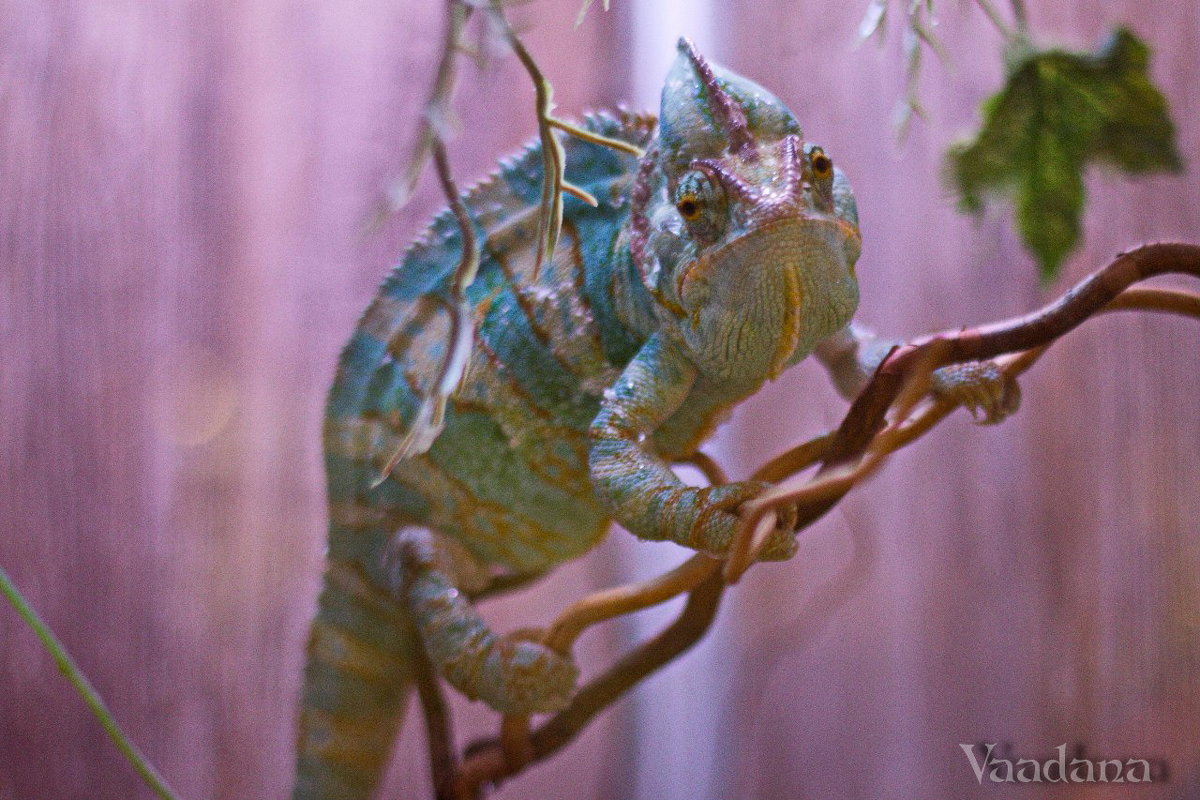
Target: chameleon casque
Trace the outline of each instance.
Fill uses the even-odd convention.
[[[561,240],[552,258],[535,269],[542,162],[537,145],[502,163],[499,172],[462,196],[481,243],[479,272],[465,293],[474,321],[466,369],[429,438],[388,470],[435,382],[451,336],[446,306],[463,239],[453,216],[443,212],[387,278],[344,349],[329,400],[324,435],[330,515],[327,570],[309,643],[300,722],[295,800],[369,798],[380,776],[409,694],[413,656],[422,646],[440,675],[465,694],[505,713],[545,712],[565,705],[578,674],[573,663],[539,644],[491,632],[468,600],[493,573],[533,577],[592,548],[614,520],[636,535],[718,555],[730,544],[739,504],[766,488],[750,481],[705,488],[684,486],[669,464],[693,454],[733,405],[815,350],[845,395],[856,393],[887,347],[849,322],[859,299],[854,267],[861,249],[856,207],[848,180],[821,148],[805,141],[795,117],[778,99],[755,83],[709,64],[683,39],[662,92],[660,115],[596,114],[585,119],[585,129],[641,147],[642,158],[570,136],[565,142],[567,179],[600,200],[596,207],[567,197]],[[995,409],[1005,402],[977,372],[948,374],[946,381]],[[762,557],[785,560],[795,552],[793,521],[783,516]]]

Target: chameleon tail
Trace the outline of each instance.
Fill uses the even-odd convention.
[[[358,569],[331,557],[326,573],[317,616],[310,631],[299,725],[296,782],[291,800],[368,800],[380,779],[400,724],[412,676],[413,631],[400,612],[399,606],[389,597],[371,585]]]

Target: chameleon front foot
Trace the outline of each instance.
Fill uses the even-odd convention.
[[[727,553],[740,521],[737,511],[742,504],[758,496],[771,487],[769,483],[761,481],[745,481],[713,487],[709,498],[710,508],[717,512],[716,530],[708,535],[712,541],[720,545],[715,555],[723,556]],[[798,547],[795,534],[797,516],[794,506],[777,510],[777,524],[759,555],[759,560],[774,561],[788,560],[794,555]],[[704,525],[707,514],[702,515],[697,524]]]
[[[989,425],[997,424],[1018,410],[1021,399],[1021,391],[1016,379],[1006,374],[992,361],[974,361],[946,366],[934,371],[931,377],[932,391],[935,396],[951,400],[965,406],[978,424]]]
[[[503,714],[526,714],[556,711],[566,706],[575,688],[579,670],[570,659],[535,641],[524,640],[521,634],[498,635],[487,626],[452,576],[454,563],[446,563],[450,555],[427,530],[404,530],[397,538],[393,552],[398,591],[411,612],[427,654],[439,673],[452,685],[470,699],[479,699]]]

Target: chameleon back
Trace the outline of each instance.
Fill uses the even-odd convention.
[[[588,474],[586,435],[603,395],[646,338],[631,321],[648,318],[650,302],[619,239],[629,212],[628,192],[636,169],[636,158],[570,137],[565,143],[568,179],[600,200],[595,209],[570,197],[565,204],[563,234],[554,258],[534,273],[542,158],[536,144],[504,163],[498,173],[466,194],[464,202],[482,243],[480,269],[466,296],[474,313],[475,336],[465,374],[447,409],[445,426],[428,451],[402,461],[381,484],[374,486],[435,380],[450,337],[447,307],[451,278],[462,248],[455,218],[444,212],[395,268],[360,321],[341,357],[325,420],[325,452],[331,522],[325,583],[310,639],[301,722],[296,799],[368,797],[385,762],[407,693],[415,632],[387,591],[384,557],[388,540],[402,525],[424,525],[454,538],[481,562],[524,574],[539,572],[589,549],[605,532],[610,518],[595,499]],[[585,128],[644,147],[653,131],[653,117],[603,114],[587,118]]]

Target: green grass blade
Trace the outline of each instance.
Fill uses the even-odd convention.
[[[0,589],[21,618],[34,632],[55,661],[59,669],[82,698],[118,749],[147,785],[163,800],[178,800],[176,796],[163,779],[122,731],[99,695],[71,658],[62,644],[23,597],[4,570],[0,567]]]

